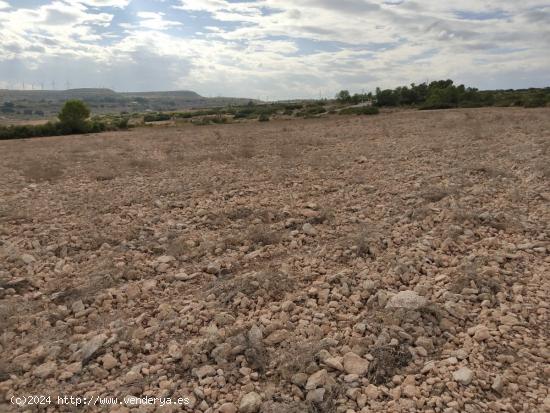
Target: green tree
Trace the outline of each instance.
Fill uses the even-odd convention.
[[[87,127],[87,120],[90,115],[90,110],[84,102],[80,100],[67,100],[65,103],[61,111],[58,116],[62,128],[69,133],[82,133],[86,131]]]
[[[352,98],[349,91],[347,90],[342,90],[336,95],[336,99],[341,103],[347,103],[351,101],[352,99]]]
[[[378,106],[398,106],[400,102],[400,96],[398,91],[390,89],[382,90],[377,87],[376,90],[376,98]]]

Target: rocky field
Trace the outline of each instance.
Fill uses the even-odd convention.
[[[198,127],[155,127],[95,135],[0,142],[0,412],[45,411],[280,413],[427,412],[550,412],[550,299],[550,109],[477,109],[441,111],[400,111],[372,117],[342,117]],[[120,402],[128,395],[186,399],[184,405],[133,405]],[[51,404],[14,406],[12,396],[51,395]],[[57,395],[76,396],[97,401],[92,406],[59,405]],[[117,406],[98,402],[99,398],[118,397]]]

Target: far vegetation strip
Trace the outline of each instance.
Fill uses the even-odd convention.
[[[494,106],[544,107],[550,105],[550,88],[538,89],[486,91],[454,84],[450,79],[388,89],[376,89],[375,93],[353,94],[346,90],[341,90],[333,101],[325,99],[310,101],[282,102],[263,104],[252,101],[245,105],[237,106],[231,105],[207,109],[183,111],[164,111],[140,113],[129,113],[124,111],[117,114],[104,114],[89,118],[90,110],[86,102],[73,99],[66,102],[58,117],[60,121],[37,125],[0,126],[0,140],[99,132],[124,129],[142,124],[164,121],[185,121],[197,125],[220,124],[246,119],[256,119],[260,121],[268,121],[273,117],[315,117],[327,114],[358,115],[377,115],[380,107],[408,107],[422,110],[433,109],[468,108]],[[67,105],[80,108],[80,117],[69,122],[63,118]],[[17,111],[14,102],[5,101],[0,108],[0,112],[7,114]]]

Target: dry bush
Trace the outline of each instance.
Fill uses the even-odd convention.
[[[341,385],[333,385],[331,386],[325,386],[326,391],[324,395],[323,401],[319,404],[311,402],[308,403],[308,413],[331,413],[336,411],[337,403],[335,401],[342,397],[343,393],[344,393]]]
[[[477,271],[473,272],[467,272],[467,271],[454,278],[449,290],[459,295],[465,288],[477,288],[481,294],[485,294],[484,298],[489,300],[495,302],[497,293],[501,290],[502,281],[498,278],[490,278],[481,276]]]
[[[283,402],[267,401],[262,404],[260,409],[260,413],[311,413],[306,403],[304,402]]]
[[[207,161],[223,163],[228,163],[234,161],[234,154],[229,151],[226,150],[224,151],[213,152],[202,156],[203,160]]]
[[[233,154],[235,158],[240,159],[250,159],[255,157],[257,151],[255,143],[251,138],[247,138],[240,142],[238,146],[233,150]]]
[[[268,270],[260,272],[231,276],[216,280],[212,286],[208,289],[207,294],[215,294],[220,302],[225,305],[231,305],[234,298],[241,294],[249,298],[255,299],[260,296],[267,300],[275,301],[279,301],[283,299],[286,292],[291,291],[294,287],[295,281],[290,277],[284,273]]]
[[[280,348],[273,359],[271,364],[275,366],[275,374],[282,380],[290,381],[292,376],[299,372],[303,372],[310,366],[317,366],[317,354],[322,350],[328,348],[328,345],[321,340],[317,339],[309,339],[300,341],[296,339],[289,341],[285,347]],[[342,395],[342,387],[335,381],[324,385],[326,391],[322,403],[318,404],[310,403],[306,403],[307,408],[301,411],[311,413],[330,413],[335,411],[336,407],[336,402]]]
[[[430,202],[437,202],[452,194],[453,192],[455,192],[448,188],[436,187],[430,187],[432,188],[428,188],[421,193],[421,197]]]
[[[276,151],[281,159],[287,161],[291,160],[295,158],[299,155],[300,151],[295,141],[292,141],[288,139],[284,139],[277,142]]]
[[[326,143],[322,138],[318,136],[306,135],[297,140],[296,141],[297,144],[302,146],[319,147],[320,147],[326,144]]]
[[[8,202],[0,204],[0,222],[10,222],[17,223],[28,222],[32,221],[33,216],[29,209],[22,205],[18,205],[12,202]],[[0,234],[2,234],[2,229],[0,229]],[[7,235],[7,228],[5,228],[6,233]]]
[[[460,223],[471,222],[474,226],[483,225],[504,231],[511,231],[521,229],[517,221],[503,212],[493,213],[469,209],[468,208],[456,207],[451,214],[455,223]]]
[[[478,165],[470,167],[470,172],[475,174],[479,174],[484,175],[491,178],[499,178],[504,177],[511,178],[516,176],[512,172],[489,165]]]
[[[407,347],[403,345],[398,346],[385,346],[373,348],[370,352],[374,359],[370,363],[367,376],[369,380],[377,385],[383,384],[389,382],[393,376],[397,374],[401,368],[405,367],[410,363],[412,356]]]
[[[467,132],[469,138],[474,141],[484,139],[483,125],[479,117],[474,116],[471,112],[465,112],[465,121],[466,119],[465,125]]]
[[[105,161],[97,163],[88,167],[88,174],[90,178],[99,182],[111,181],[117,177],[120,176],[121,172],[117,162],[113,161],[109,161],[105,160]]]
[[[377,255],[381,247],[380,242],[380,237],[375,229],[366,225],[362,225],[357,234],[352,238],[350,243],[352,248],[359,257],[373,257]]]
[[[308,339],[300,341],[297,339],[290,340],[286,348],[281,348],[279,353],[273,361],[276,367],[276,373],[281,379],[290,380],[293,375],[299,372],[303,372],[310,364],[316,362],[316,355],[322,350],[326,350],[328,347],[323,341],[316,338],[314,339]]]
[[[266,246],[267,245],[271,245],[278,244],[281,240],[282,236],[279,232],[271,230],[268,225],[257,225],[250,229],[248,234],[248,238],[253,244]]]
[[[227,218],[233,221],[249,218],[253,213],[253,210],[247,207],[237,207],[227,212]]]
[[[65,169],[62,164],[58,161],[49,161],[29,160],[24,166],[22,172],[27,181],[42,182],[48,181],[49,182],[54,182],[62,177]]]
[[[330,208],[323,208],[319,211],[319,215],[314,217],[309,218],[308,217],[306,221],[312,224],[323,224],[332,221],[335,217],[334,210]]]
[[[166,249],[167,254],[176,258],[181,258],[185,256],[189,256],[192,255],[193,249],[192,245],[188,241],[187,237],[177,237],[169,240]]]
[[[222,249],[223,250],[235,249],[240,246],[244,244],[244,239],[243,234],[240,234],[236,235],[229,235],[225,237],[218,243],[217,247]]]
[[[546,161],[541,161],[537,163],[535,167],[540,176],[544,178],[550,178],[550,160]]]
[[[181,150],[183,149],[170,147],[164,149],[163,152],[168,162],[179,163],[185,160],[186,160],[186,151]]]
[[[281,221],[284,217],[284,215],[281,211],[272,209],[261,209],[256,211],[255,216],[258,220],[259,219],[265,224],[273,222],[277,222]]]
[[[133,169],[137,171],[149,171],[157,168],[158,167],[158,163],[151,159],[147,158],[132,158],[127,161],[127,163],[128,167]]]

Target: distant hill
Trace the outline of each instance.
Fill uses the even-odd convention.
[[[121,93],[121,95],[132,97],[155,98],[173,98],[188,99],[192,100],[197,99],[203,99],[205,98],[195,92],[191,91],[187,91],[163,91],[141,92],[133,92]]]
[[[111,89],[88,88],[83,88],[81,89],[57,90],[14,90],[0,89],[0,102],[7,101],[12,101],[25,100],[30,101],[53,100],[81,99],[102,97],[109,96],[115,96],[118,94]]]
[[[125,112],[162,111],[174,111],[193,108],[205,108],[230,105],[244,105],[251,99],[224,97],[210,98],[204,97],[193,91],[184,90],[178,91],[126,92],[122,93],[104,88],[81,88],[79,89],[57,90],[14,90],[0,89],[0,119],[23,119],[27,120],[49,118],[56,115],[65,101],[71,99],[79,99],[85,101],[91,108],[93,114],[101,114]]]

